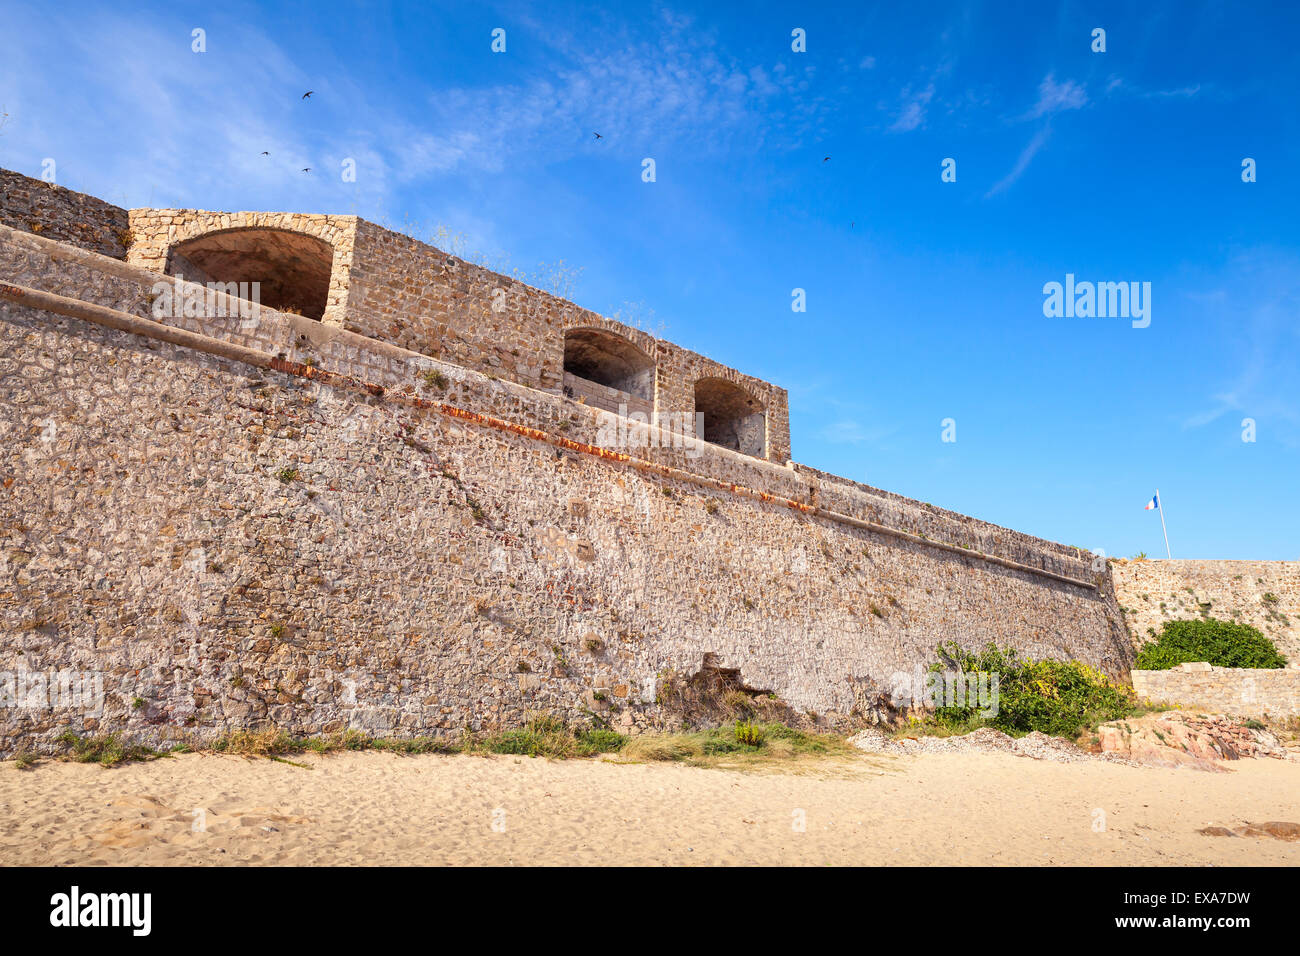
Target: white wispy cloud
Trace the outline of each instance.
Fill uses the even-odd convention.
[[[1056,83],[1054,74],[1049,73],[1040,84],[1038,100],[1027,116],[1028,120],[1054,114],[1062,111],[1079,109],[1086,105],[1088,101],[1085,87],[1081,84],[1068,79],[1061,83]]]
[[[921,126],[925,120],[927,108],[935,94],[935,85],[931,83],[920,89],[905,88],[902,94],[903,103],[894,122],[889,128],[893,131],[900,132],[911,131]]]
[[[1021,118],[1025,120],[1045,120],[1020,153],[1011,170],[986,192],[984,198],[988,199],[1006,191],[1022,176],[1050,138],[1050,117],[1062,112],[1080,109],[1089,104],[1085,86],[1073,80],[1056,81],[1054,73],[1049,72],[1039,84],[1037,103]]]
[[[1190,99],[1202,92],[1202,84],[1195,84],[1165,89],[1147,90],[1130,83],[1119,76],[1112,76],[1108,81],[1105,90],[1107,94],[1117,92],[1147,99]]]
[[[1212,399],[1216,404],[1211,408],[1189,416],[1182,423],[1183,429],[1189,429],[1202,427],[1215,421],[1231,410],[1240,407],[1239,403],[1235,396],[1224,393],[1213,395]]]
[[[986,199],[996,195],[1008,189],[1013,183],[1017,181],[1029,166],[1033,159],[1046,143],[1050,135],[1050,125],[1043,125],[1034,135],[1020,154],[1011,170],[984,194]]]
[[[1300,334],[1293,319],[1300,307],[1300,264],[1291,253],[1265,248],[1254,248],[1238,252],[1225,265],[1212,290],[1188,292],[1183,298],[1203,315],[1210,334],[1214,334],[1223,374],[1210,391],[1203,407],[1183,417],[1180,423],[1184,430],[1203,428],[1229,415],[1254,418],[1260,427],[1289,445],[1300,446],[1300,397],[1293,384],[1300,379]]]
[[[425,142],[441,146],[434,154],[420,157],[448,168],[471,164],[487,169],[513,155],[562,159],[599,150],[627,155],[650,155],[686,144],[696,154],[720,153],[740,139],[761,143],[776,132],[793,142],[814,123],[821,105],[809,92],[812,66],[795,69],[778,62],[769,67],[731,62],[690,37],[669,35],[658,44],[634,43],[615,49],[589,43],[562,45],[550,72],[520,83],[441,90],[430,98]]]
[[[889,436],[894,429],[882,426],[867,426],[861,421],[850,419],[843,419],[827,423],[818,430],[819,437],[828,443],[837,444],[868,444],[878,442]]]
[[[1200,92],[1201,88],[1200,84],[1195,85],[1165,90],[1157,90],[1144,94],[1151,98],[1190,98],[1195,96]]]
[[[255,31],[236,25],[208,29],[209,53],[192,52],[189,33],[146,19],[128,19],[106,12],[71,22],[57,10],[40,12],[49,22],[22,24],[29,11],[19,9],[14,33],[0,44],[0,85],[15,95],[10,135],[0,142],[0,164],[32,174],[46,157],[56,160],[60,183],[126,205],[223,205],[227,208],[331,208],[343,193],[339,162],[358,146],[344,123],[332,124],[330,80],[314,79],[319,98],[300,100],[310,78],[280,47]],[[53,83],[45,64],[57,58],[60,75]],[[21,34],[34,39],[18,45],[13,39]]]
[[[75,23],[65,13],[18,9],[0,40],[0,88],[11,120],[0,143],[0,164],[37,174],[45,156],[59,161],[61,183],[130,205],[205,205],[232,208],[386,208],[395,189],[431,177],[497,175],[511,163],[553,163],[597,152],[635,160],[684,148],[696,155],[725,152],[737,142],[792,149],[821,125],[827,108],[812,85],[813,65],[747,64],[730,58],[688,19],[664,15],[649,38],[616,35],[594,44],[590,35],[566,37],[550,24],[538,24],[545,62],[525,79],[437,89],[408,81],[400,100],[362,85],[344,68],[317,72],[251,26],[233,21],[208,24],[208,53],[191,53],[189,31],[152,19],[129,20],[107,12]],[[357,161],[357,182],[343,184],[339,167],[346,158]],[[61,64],[57,81],[44,66],[55,59]],[[317,92],[309,101],[299,99],[307,88]]]

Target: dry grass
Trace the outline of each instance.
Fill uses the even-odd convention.
[[[115,766],[122,763],[155,759],[166,754],[141,745],[124,743],[114,734],[82,738],[68,730],[58,738],[58,742],[66,744],[69,748],[68,759],[86,763],[96,762],[106,767]]]
[[[762,724],[740,722],[709,729],[685,732],[644,734],[627,739],[617,754],[617,759],[630,762],[679,762],[694,766],[733,769],[781,768],[801,763],[857,757],[861,754],[841,736],[806,731],[778,723]]]
[[[686,727],[706,727],[741,721],[753,721],[811,728],[815,722],[810,716],[798,713],[773,693],[745,686],[740,679],[738,670],[718,667],[710,655],[706,655],[704,666],[693,675],[667,674],[660,677],[657,703],[671,713],[679,716]]]
[[[156,759],[194,750],[289,762],[288,757],[312,753],[320,755],[348,751],[372,750],[400,754],[459,754],[536,756],[558,759],[588,758],[607,755],[626,762],[680,762],[695,766],[739,769],[788,766],[816,760],[845,759],[859,753],[840,736],[805,731],[782,724],[739,721],[708,729],[670,733],[647,733],[629,738],[608,729],[569,726],[558,718],[538,714],[519,728],[482,734],[464,733],[457,739],[428,737],[376,738],[354,730],[314,737],[299,737],[279,729],[243,730],[227,733],[203,746],[180,744],[165,752],[123,743],[114,735],[84,739],[70,732],[58,739],[70,748],[64,759],[114,766],[125,762]],[[22,757],[21,766],[30,766],[29,758]],[[310,765],[293,763],[310,770]]]

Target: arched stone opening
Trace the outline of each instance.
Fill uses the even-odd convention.
[[[702,378],[695,383],[695,412],[703,415],[704,440],[755,457],[766,457],[766,429],[765,412],[762,404],[741,387],[724,379],[714,378]]]
[[[585,398],[589,404],[617,412],[621,403],[632,410],[649,413],[653,407],[655,378],[655,364],[653,359],[629,340],[615,333],[593,328],[575,328],[565,332],[564,349],[564,391],[567,396]]]
[[[318,320],[323,317],[328,301],[334,249],[328,242],[308,234],[273,228],[245,228],[208,233],[177,244],[170,250],[167,273],[202,283],[259,283],[259,301],[262,306],[279,311],[295,313]]]

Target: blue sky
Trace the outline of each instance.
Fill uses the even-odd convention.
[[[1083,3],[767,4],[339,4],[141,4],[130,19],[105,4],[0,2],[0,165],[34,175],[53,157],[61,184],[126,205],[351,213],[428,233],[441,224],[492,263],[529,272],[557,260],[581,269],[572,297],[585,307],[638,320],[664,337],[789,389],[795,460],[1015,528],[1114,555],[1164,555],[1158,517],[1141,507],[1160,487],[1175,557],[1300,559],[1300,321],[1300,205],[1297,194],[1300,7],[1291,4]],[[1123,318],[1045,318],[1043,285],[1070,273],[1082,280],[1151,282],[1151,325],[1140,330]],[[1257,183],[1242,183],[1243,158],[1257,160]],[[807,312],[791,312],[792,289],[806,289]],[[957,160],[957,182],[940,182],[945,157]],[[491,52],[491,30],[506,30],[506,53]],[[207,53],[192,53],[192,29],[205,29]],[[1106,29],[1106,53],[1091,51],[1093,28]],[[643,158],[656,160],[656,182],[641,181]],[[1255,419],[1257,441],[1242,442],[1242,419]],[[806,30],[807,52],[791,50],[793,29]],[[956,420],[956,442],[941,442],[944,418]],[[356,161],[356,183],[339,175],[347,158]]]

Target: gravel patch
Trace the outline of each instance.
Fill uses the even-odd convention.
[[[877,729],[866,729],[849,738],[848,743],[867,753],[898,754],[984,752],[1002,752],[1033,759],[1060,762],[1075,762],[1094,760],[1137,765],[1133,762],[1113,754],[1093,753],[1082,749],[1072,742],[1034,731],[1021,738],[1013,738],[1002,732],[991,728],[980,728],[966,735],[944,737],[930,736],[893,736]]]

